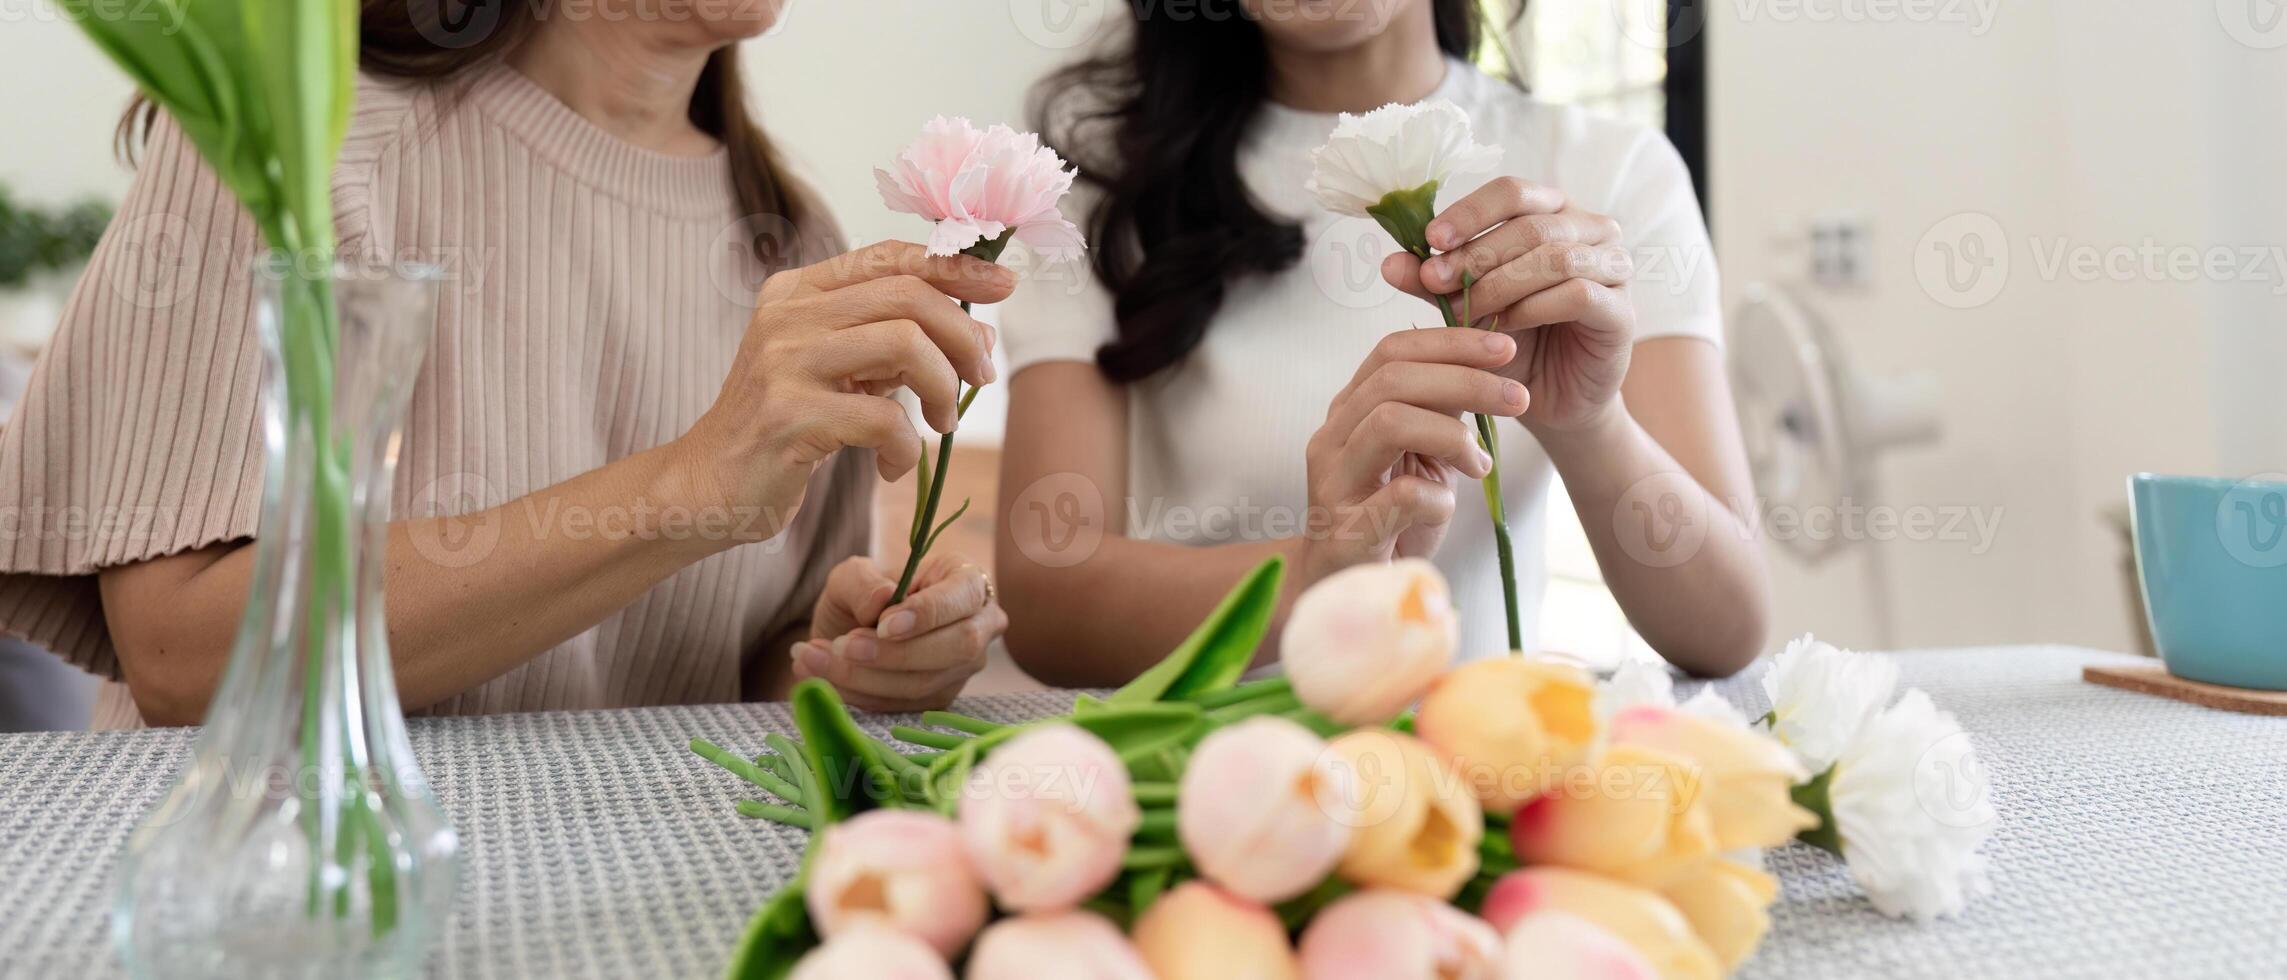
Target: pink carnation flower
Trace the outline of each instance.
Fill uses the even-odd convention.
[[[997,124],[980,132],[967,119],[938,116],[925,125],[919,138],[899,156],[893,171],[876,168],[877,186],[888,208],[915,214],[937,223],[926,250],[929,255],[951,256],[982,242],[996,241],[1008,232],[1050,259],[1075,259],[1085,246],[1079,230],[1059,212],[1057,204],[1077,176],[1054,151],[1042,146],[1037,136]]]

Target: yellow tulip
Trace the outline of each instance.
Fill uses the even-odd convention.
[[[1729,860],[1708,861],[1666,885],[1662,894],[1673,903],[1691,924],[1698,936],[1721,958],[1726,970],[1735,970],[1754,952],[1770,926],[1768,910],[1778,895],[1779,882],[1761,870]]]
[[[1595,765],[1583,769],[1519,812],[1511,825],[1511,841],[1518,857],[1529,864],[1550,864],[1594,872],[1648,886],[1659,885],[1718,853],[1700,773],[1692,761],[1670,753],[1633,745],[1615,745],[1601,753]]]
[[[1636,745],[1676,754],[1697,763],[1704,778],[1706,803],[1718,851],[1776,847],[1818,823],[1818,816],[1794,803],[1791,790],[1809,777],[1791,751],[1774,739],[1741,726],[1676,709],[1644,705],[1619,712],[1610,723],[1612,743]]]
[[[1543,794],[1584,758],[1596,736],[1593,678],[1577,667],[1548,660],[1500,656],[1469,663],[1446,674],[1424,697],[1415,720],[1415,732],[1449,759],[1488,812],[1508,813]]]
[[[1549,867],[1534,867],[1504,875],[1488,894],[1481,915],[1514,942],[1520,927],[1536,914],[1551,912],[1570,914],[1598,925],[1630,946],[1666,980],[1715,980],[1724,974],[1720,959],[1693,930],[1690,923],[1671,901],[1651,891],[1588,872]]]
[[[1139,916],[1130,934],[1135,948],[1158,980],[1300,980],[1300,970],[1283,924],[1271,910],[1202,881],[1193,880],[1167,891]]]
[[[1350,842],[1336,871],[1357,885],[1385,887],[1444,899],[1455,895],[1478,868],[1478,845],[1483,833],[1483,816],[1473,795],[1426,743],[1416,738],[1383,729],[1361,729],[1336,738],[1329,746],[1339,765],[1349,772],[1347,797],[1323,800],[1337,820],[1352,827]]]

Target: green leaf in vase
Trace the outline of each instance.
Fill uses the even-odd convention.
[[[1183,642],[1164,659],[1109,696],[1107,704],[1122,705],[1188,697],[1231,687],[1243,676],[1268,629],[1283,580],[1284,558],[1275,555],[1251,571]]]
[[[249,49],[243,53],[256,86],[247,108],[260,107],[259,120],[276,155],[279,182],[294,241],[284,246],[299,252],[330,254],[334,240],[331,201],[331,175],[346,127],[354,89],[355,33],[336,31],[337,23],[357,23],[357,4],[352,0],[237,0],[237,16]],[[229,0],[190,0],[186,8],[194,19],[228,17]]]

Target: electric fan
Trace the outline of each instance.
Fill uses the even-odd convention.
[[[1785,550],[1814,568],[1857,543],[1838,517],[1847,509],[1881,506],[1874,462],[1881,453],[1904,446],[1934,442],[1939,437],[1935,379],[1927,374],[1873,375],[1856,371],[1823,322],[1779,287],[1760,282],[1744,288],[1740,306],[1730,322],[1730,365],[1749,464],[1766,513],[1788,507],[1796,518],[1794,534],[1774,535]],[[1885,648],[1894,642],[1886,566],[1880,548],[1867,550],[1868,586],[1876,636]],[[1827,533],[1808,533],[1814,515],[1823,515]]]

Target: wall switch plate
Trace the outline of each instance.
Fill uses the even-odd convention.
[[[1863,217],[1851,214],[1827,214],[1812,218],[1810,225],[1810,277],[1816,284],[1831,288],[1861,288],[1870,284],[1871,256],[1871,237],[1867,222]]]

